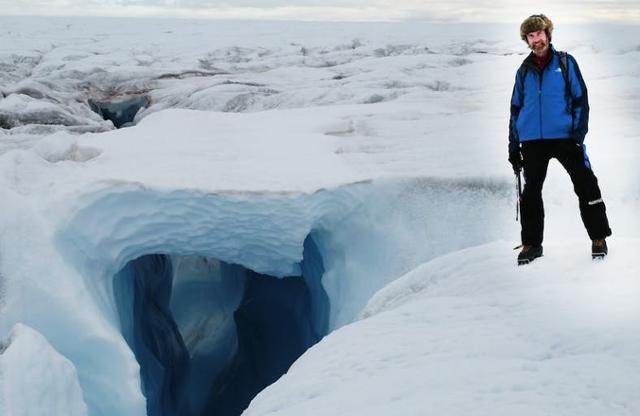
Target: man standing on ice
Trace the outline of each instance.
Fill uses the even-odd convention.
[[[526,18],[520,28],[521,37],[532,51],[523,62],[517,72],[512,96],[509,129],[509,160],[516,174],[524,170],[525,185],[521,198],[521,233],[522,249],[518,256],[518,265],[527,264],[543,254],[542,246],[544,222],[544,210],[541,192],[550,159],[555,157],[568,172],[579,200],[580,214],[592,243],[592,258],[603,258],[608,252],[605,238],[611,235],[605,207],[597,181],[590,164],[583,141],[588,130],[589,107],[586,86],[576,61],[571,55],[555,50],[551,44],[553,24],[545,15],[539,14]]]

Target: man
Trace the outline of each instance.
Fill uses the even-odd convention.
[[[525,185],[521,198],[521,233],[522,249],[518,256],[518,265],[527,264],[543,254],[542,242],[543,238],[544,212],[541,192],[550,158],[556,158],[569,174],[578,197],[581,217],[588,234],[592,241],[592,258],[603,258],[608,252],[605,238],[611,235],[605,207],[596,178],[591,168],[583,142],[588,129],[589,106],[586,86],[576,61],[571,55],[556,51],[551,44],[553,24],[545,15],[531,15],[521,24],[520,31],[521,37],[532,51],[523,62],[517,73],[511,101],[511,113],[509,127],[509,160],[516,174],[524,170]]]

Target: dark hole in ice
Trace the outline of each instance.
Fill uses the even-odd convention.
[[[129,262],[114,278],[114,291],[123,334],[140,364],[143,394],[147,397],[148,416],[239,416],[258,393],[285,373],[294,361],[326,334],[328,329],[329,300],[321,284],[324,268],[320,252],[310,235],[304,243],[303,261],[299,264],[302,276],[279,278],[257,273],[244,267],[205,257],[184,257],[159,254],[145,255]]]
[[[6,115],[1,115],[0,113],[0,128],[5,129],[7,130],[12,128],[13,126]]]
[[[88,102],[91,109],[93,111],[100,115],[103,119],[112,121],[115,127],[118,128],[125,127],[132,124],[137,113],[140,109],[148,106],[150,102],[149,98],[145,96],[140,97],[135,97],[123,100],[115,101],[101,101],[90,99]]]

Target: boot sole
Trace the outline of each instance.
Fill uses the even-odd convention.
[[[529,259],[518,259],[518,266],[526,265],[529,264],[537,258],[542,257],[542,255]]]
[[[601,260],[605,258],[607,254],[608,253],[592,253],[592,260]]]

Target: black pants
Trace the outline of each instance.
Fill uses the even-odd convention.
[[[526,245],[540,245],[543,239],[544,221],[544,210],[542,196],[542,189],[550,159],[555,157],[569,174],[578,198],[581,217],[590,239],[599,239],[611,235],[607,217],[605,204],[602,200],[596,177],[592,170],[583,145],[578,144],[572,140],[536,140],[523,143],[522,148],[525,184],[521,202],[521,222],[522,228],[521,235],[522,243]]]

